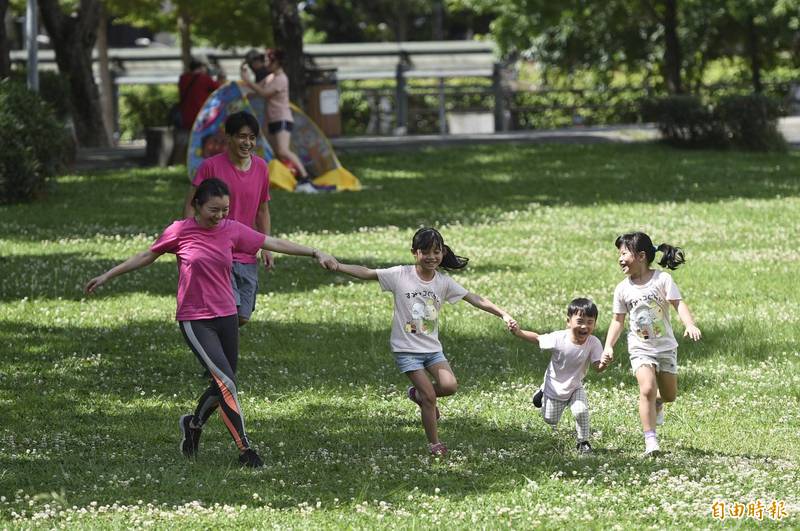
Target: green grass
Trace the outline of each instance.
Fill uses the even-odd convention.
[[[645,461],[636,407],[637,389],[621,342],[613,370],[587,378],[596,453],[585,459],[575,455],[571,415],[565,414],[558,432],[552,433],[529,403],[548,358],[503,331],[501,321],[462,303],[444,309],[441,337],[461,386],[458,394],[442,400],[441,436],[452,450],[447,459],[433,462],[426,454],[417,408],[403,396],[407,380],[395,369],[388,348],[392,302],[376,285],[321,271],[307,259],[280,257],[275,272],[264,275],[255,318],[242,332],[239,379],[248,432],[268,464],[261,472],[238,469],[234,444],[216,417],[205,429],[199,460],[189,463],[177,451],[177,417],[191,410],[205,383],[173,320],[176,269],[171,256],[114,281],[88,300],[79,289],[91,277],[145,247],[179,213],[187,184],[182,169],[129,171],[63,177],[48,200],[35,204],[0,208],[0,528],[104,527],[213,528],[376,528],[567,528],[716,527],[711,504],[784,501],[787,516],[781,521],[727,518],[723,524],[748,527],[800,526],[800,405],[800,294],[798,278],[800,223],[800,154],[772,155],[676,151],[653,145],[548,145],[544,144],[348,155],[342,160],[366,185],[363,192],[308,196],[274,192],[271,208],[276,234],[331,251],[341,260],[381,267],[410,261],[410,237],[420,224],[437,225],[457,253],[472,258],[468,269],[453,275],[461,284],[509,309],[526,328],[547,332],[563,325],[566,302],[578,294],[592,297],[601,307],[597,336],[605,337],[614,285],[620,280],[613,239],[620,232],[640,227],[656,239],[685,247],[689,263],[673,273],[705,336],[699,344],[680,343],[679,401],[667,408],[667,424],[659,431],[665,456]],[[673,313],[676,334],[684,331]]]

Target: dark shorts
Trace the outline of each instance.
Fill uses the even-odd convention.
[[[258,263],[246,264],[234,261],[232,265],[231,274],[231,281],[234,295],[237,307],[237,312],[240,317],[249,320],[255,308],[256,299],[256,295],[258,288]]]
[[[293,121],[277,121],[268,123],[268,134],[275,134],[283,130],[285,130],[290,133],[293,129]]]

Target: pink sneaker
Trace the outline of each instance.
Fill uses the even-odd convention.
[[[416,389],[413,385],[407,388],[407,397],[416,404],[421,407],[422,403],[416,396]],[[441,415],[438,407],[436,407],[436,418],[438,421]]]
[[[443,457],[447,454],[448,450],[444,443],[440,442],[435,444],[429,444],[429,450],[432,456],[437,457]]]

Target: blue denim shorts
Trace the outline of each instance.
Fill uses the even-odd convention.
[[[231,272],[231,280],[233,292],[237,307],[237,312],[240,317],[249,320],[255,308],[258,285],[258,263],[248,264],[233,262]]]
[[[396,364],[400,371],[404,373],[411,372],[417,370],[424,369],[438,363],[447,362],[446,358],[442,352],[427,353],[395,352],[394,355]]]

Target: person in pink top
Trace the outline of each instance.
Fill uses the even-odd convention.
[[[236,304],[230,282],[233,255],[237,252],[253,254],[260,249],[315,258],[322,267],[335,270],[339,264],[331,255],[293,242],[268,236],[232,219],[226,219],[230,208],[230,194],[223,180],[212,178],[204,181],[199,185],[193,198],[194,216],[175,222],[168,226],[151,247],[89,281],[84,290],[90,295],[99,287],[115,277],[151,264],[164,253],[176,254],[179,274],[176,317],[185,340],[200,362],[211,374],[210,385],[201,396],[194,414],[183,415],[179,421],[182,436],[180,447],[186,457],[197,456],[201,429],[212,413],[219,407],[221,417],[239,449],[239,461],[244,467],[263,467],[263,461],[252,448],[246,433],[236,385],[239,334]]]
[[[289,85],[288,78],[283,70],[284,54],[283,50],[277,49],[270,49],[264,54],[248,52],[245,63],[241,68],[241,79],[249,88],[267,100],[267,115],[268,139],[275,152],[276,157],[280,160],[289,160],[297,169],[301,180],[308,180],[308,174],[301,160],[290,148],[291,131],[294,125],[293,117],[289,104]],[[251,70],[255,73],[257,81],[251,79]],[[262,73],[268,74],[263,79],[258,80]]]
[[[269,209],[269,173],[267,164],[261,157],[253,155],[259,132],[259,124],[254,116],[244,111],[229,116],[225,123],[227,151],[203,160],[187,193],[184,208],[184,217],[190,218],[195,215],[193,203],[197,187],[207,179],[217,178],[226,183],[230,193],[230,209],[229,218],[250,227],[263,234],[270,235],[271,221]],[[258,285],[258,262],[255,252],[240,252],[234,252],[231,279],[240,327],[249,321],[255,308]],[[268,270],[272,267],[272,258],[268,251],[262,251],[262,259]]]

